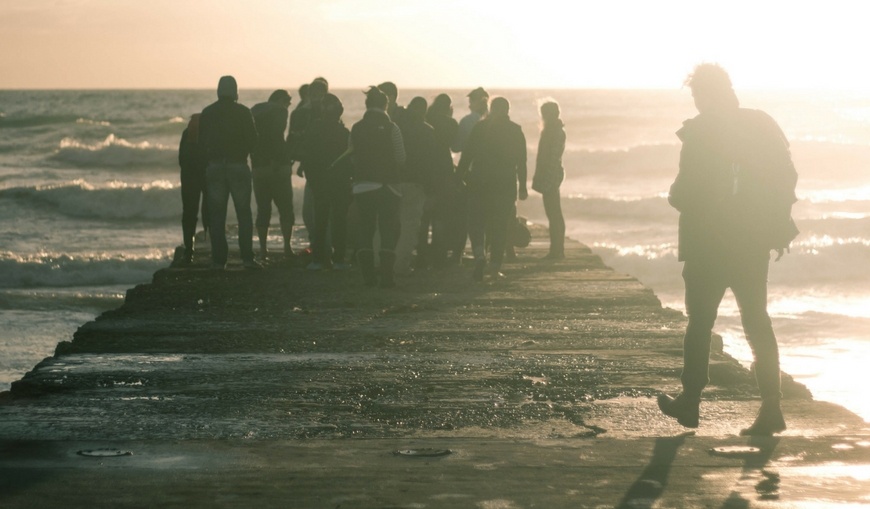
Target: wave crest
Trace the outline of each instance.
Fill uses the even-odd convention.
[[[145,166],[152,167],[157,166],[161,167],[174,166],[177,148],[158,144],[153,144],[147,141],[132,143],[111,133],[103,141],[91,144],[69,137],[62,139],[57,151],[49,158],[54,161],[68,163],[83,167],[140,167]]]
[[[41,253],[36,255],[24,256],[6,252],[0,254],[0,288],[74,287],[81,286],[97,286],[123,284],[136,284],[149,281],[155,271],[167,265],[170,260],[169,253],[155,252],[148,256],[133,258],[123,255],[98,254],[77,256],[66,254],[55,254]]]

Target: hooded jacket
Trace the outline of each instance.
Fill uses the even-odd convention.
[[[259,139],[251,156],[252,164],[256,166],[277,165],[289,165],[289,157],[284,135],[287,128],[288,118],[288,109],[277,103],[268,101],[254,105],[251,109]]]

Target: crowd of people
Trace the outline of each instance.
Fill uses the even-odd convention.
[[[515,256],[508,232],[516,226],[516,200],[528,198],[526,139],[520,126],[510,119],[510,102],[501,96],[491,99],[483,87],[467,93],[469,112],[458,122],[453,117],[452,98],[440,93],[430,101],[416,96],[405,106],[398,104],[398,87],[389,81],[365,90],[365,114],[349,129],[344,125],[342,100],[330,92],[327,80],[319,77],[299,88],[300,103],[291,111],[292,96],[285,90],[275,90],[266,101],[248,108],[238,102],[238,86],[233,76],[223,76],[217,85],[218,100],[193,116],[182,136],[179,151],[183,203],[182,226],[184,247],[173,263],[178,268],[192,263],[198,213],[211,243],[211,268],[221,270],[227,264],[226,215],[230,196],[238,219],[239,250],[243,267],[257,270],[268,255],[268,238],[274,202],[283,238],[283,255],[293,262],[300,257],[290,248],[295,222],[292,174],[305,179],[301,217],[309,238],[308,270],[345,270],[357,265],[366,286],[394,287],[396,276],[408,276],[415,271],[461,264],[469,239],[473,255],[473,279],[483,281],[486,272],[500,278],[504,258]],[[543,195],[550,226],[551,246],[546,259],[563,259],[565,227],[559,202],[565,134],[556,102],[546,102],[541,108],[543,126],[532,188]],[[259,241],[259,257],[254,255],[254,231]],[[256,216],[252,218],[251,193],[256,201]]]

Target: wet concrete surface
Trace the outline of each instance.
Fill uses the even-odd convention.
[[[814,401],[808,391],[786,376],[784,408],[789,428],[781,437],[754,439],[736,436],[752,420],[759,405],[752,375],[724,353],[715,352],[699,428],[691,434],[656,410],[655,395],[678,390],[684,315],[662,307],[653,293],[630,276],[613,272],[584,246],[570,242],[566,261],[541,262],[546,245],[538,231],[534,243],[504,269],[506,276],[473,283],[467,266],[426,272],[399,279],[396,289],[366,289],[355,271],[310,272],[276,258],[262,271],[207,271],[207,259],[197,258],[194,268],[159,270],[153,282],[130,290],[123,306],[81,327],[75,336],[0,397],[0,507],[484,507],[831,507],[870,504],[870,425],[840,406]],[[76,453],[104,449],[132,452],[130,456],[88,457]],[[751,453],[713,455],[714,448],[752,446]],[[445,456],[394,454],[449,449]]]

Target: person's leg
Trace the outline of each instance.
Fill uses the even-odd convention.
[[[719,305],[727,287],[721,268],[701,263],[687,261],[684,266],[685,296],[686,308],[689,321],[684,338],[684,364],[681,380],[683,388],[682,393],[675,398],[663,394],[658,397],[658,406],[665,415],[676,418],[681,425],[692,428],[699,427],[699,410],[701,393],[709,381],[709,357],[712,329],[716,319]]]
[[[227,176],[227,165],[220,163],[210,163],[207,169],[207,178],[211,239],[212,255],[212,265],[217,268],[224,267],[227,261],[226,218],[227,208],[230,191]]]
[[[507,240],[508,228],[512,226],[512,222],[516,220],[516,214],[515,201],[511,195],[504,195],[497,193],[491,193],[487,205],[487,234],[490,239],[491,265],[494,272],[500,271],[505,254],[509,249],[507,245]],[[512,252],[512,246],[509,251]]]
[[[303,223],[308,233],[309,243],[312,241],[312,236],[314,228],[314,223],[315,219],[314,214],[314,203],[313,196],[307,177],[306,178],[306,182],[303,191],[303,198],[302,209]]]
[[[194,248],[194,239],[198,218],[201,191],[200,184],[189,169],[182,169],[181,176],[182,216],[182,228],[184,251],[184,263],[189,263],[193,254]]]
[[[767,281],[769,257],[765,252],[741,261],[739,272],[736,271],[732,287],[740,312],[745,335],[754,355],[754,370],[762,401],[762,406],[757,419],[751,427],[743,430],[741,434],[758,435],[768,435],[782,431],[786,428],[780,405],[781,395],[781,381],[778,345],[767,309]]]
[[[425,198],[422,186],[414,183],[405,183],[400,185],[401,195],[398,215],[400,219],[400,228],[395,251],[395,270],[397,274],[405,275],[411,272],[412,255],[417,243]]]
[[[230,192],[232,196],[238,222],[238,240],[241,258],[246,267],[254,266],[253,239],[253,222],[251,210],[252,179],[251,172],[246,164],[234,164],[229,166],[230,170]]]
[[[401,227],[400,213],[401,199],[385,186],[377,191],[381,196],[378,202],[378,227],[381,237],[381,248],[379,252],[380,266],[380,286],[387,288],[394,286],[393,276],[395,271],[396,249],[399,239]]]
[[[197,171],[196,180],[196,187],[201,195],[201,220],[204,231],[207,237],[210,226],[209,206],[208,202],[207,181],[205,170],[204,168]]]
[[[564,257],[565,223],[561,208],[561,202],[558,188],[557,190],[543,194],[543,202],[548,221],[548,225],[550,244],[548,258],[559,259]]]
[[[483,273],[486,262],[485,240],[487,213],[486,207],[484,203],[485,199],[484,193],[480,192],[467,192],[467,229],[475,262],[473,276],[476,281],[481,281],[483,278]]]
[[[351,202],[350,187],[348,183],[340,182],[331,182],[329,190],[331,207],[329,220],[331,237],[333,246],[333,254],[332,259],[333,263],[342,267],[346,265],[346,257],[348,234],[348,219],[349,207]]]
[[[514,196],[510,203],[510,209],[507,214],[507,218],[505,222],[505,239],[503,253],[503,258],[510,260],[516,260],[515,245],[508,240],[508,231],[514,226],[513,224],[516,220],[517,216],[516,205],[516,199]]]
[[[252,180],[253,190],[257,208],[256,219],[256,227],[260,248],[260,258],[265,260],[267,253],[267,244],[268,232],[271,220],[273,195],[272,191],[273,185],[270,177],[272,170],[271,166],[259,166],[253,167],[252,176]]]
[[[284,254],[288,255],[292,254],[291,243],[295,218],[293,198],[292,179],[292,168],[288,166],[280,166],[274,170],[272,195],[275,205],[278,210],[280,225],[282,231]]]
[[[311,245],[313,262],[308,268],[322,268],[330,263],[330,257],[327,251],[326,238],[328,234],[330,209],[331,207],[330,198],[326,182],[321,181],[319,182],[310,181],[309,186],[311,190],[311,200],[313,200],[313,231],[311,237]]]
[[[375,274],[373,245],[375,233],[377,229],[377,217],[378,193],[373,191],[355,194],[354,199],[359,221],[359,230],[357,256],[361,272],[366,286],[375,286],[377,282],[377,275]]]

